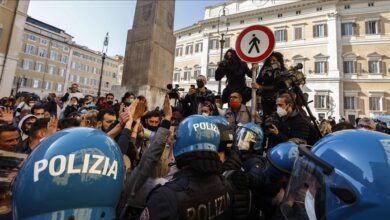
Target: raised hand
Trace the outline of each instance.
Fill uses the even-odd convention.
[[[13,115],[14,111],[7,107],[3,108],[0,108],[0,119],[5,121],[9,124],[12,124],[13,122]]]
[[[51,116],[49,121],[47,125],[47,136],[51,136],[49,135],[56,133],[58,129],[58,120],[55,116]]]
[[[172,106],[171,108],[169,97],[167,93],[165,96],[165,97],[163,109],[165,117],[164,115],[164,118],[169,121],[170,121],[172,117]]]

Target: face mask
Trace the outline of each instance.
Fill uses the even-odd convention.
[[[108,101],[106,102],[108,105],[112,105],[113,103],[113,101]]]
[[[283,108],[279,107],[277,107],[277,113],[279,117],[283,117],[287,115],[287,111]]]
[[[29,106],[33,107],[35,104],[35,102],[31,102],[30,101]]]
[[[215,103],[217,107],[217,108],[221,108],[221,104],[219,103]]]
[[[39,115],[35,117],[39,118],[37,119],[44,118],[44,115]]]
[[[159,126],[149,126],[148,124],[147,129],[148,129],[153,132],[157,131],[157,130]]]
[[[202,113],[203,116],[209,116],[209,114],[207,113]]]
[[[204,82],[201,80],[198,80],[196,81],[197,85],[198,88],[203,88],[204,86]]]
[[[315,205],[315,200],[313,196],[308,189],[305,196],[305,201],[304,201],[306,213],[309,219],[310,220],[316,220]]]
[[[229,103],[231,108],[235,109],[239,107],[240,106],[240,102],[236,101],[230,101],[230,103]]]
[[[131,105],[134,101],[134,99],[130,99],[129,102]]]

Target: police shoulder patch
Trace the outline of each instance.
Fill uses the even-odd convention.
[[[141,214],[139,219],[142,220],[149,220],[150,217],[148,208],[146,207]]]

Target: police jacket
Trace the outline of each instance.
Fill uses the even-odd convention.
[[[120,215],[127,204],[132,204],[136,203],[134,199],[140,195],[136,194],[145,191],[138,191],[145,183],[160,159],[163,152],[166,141],[170,133],[169,129],[170,125],[170,122],[166,120],[163,120],[161,125],[158,129],[154,137],[151,141],[150,147],[146,150],[141,159],[137,167],[131,171],[127,172],[124,187],[124,191],[121,197],[121,199],[118,205],[118,214]],[[139,204],[142,206],[143,204]]]
[[[280,143],[285,142],[291,140],[295,142],[297,142],[297,140],[305,142],[309,139],[310,131],[311,126],[309,121],[301,115],[297,109],[295,109],[291,116],[281,118],[279,125],[277,126],[279,131],[278,135],[270,135],[270,147],[272,147]]]
[[[232,196],[229,184],[226,181],[220,174],[206,174],[196,172],[188,168],[184,168],[175,173],[172,180],[164,185],[156,188],[150,194],[146,204],[146,207],[141,215],[140,219],[164,219],[168,220],[187,219],[213,219],[217,220],[221,219],[231,219]]]

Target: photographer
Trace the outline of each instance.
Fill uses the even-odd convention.
[[[243,98],[242,100],[244,104],[251,99],[251,89],[246,86],[246,82],[245,75],[252,78],[252,71],[248,67],[246,63],[240,60],[240,59],[237,55],[235,50],[230,49],[225,53],[224,60],[219,63],[217,69],[215,73],[215,80],[220,81],[226,74],[227,80],[227,84],[225,88],[222,93],[222,102],[225,103],[229,102],[229,98],[230,94],[234,91],[239,91]],[[257,68],[257,65],[253,65],[252,68]]]
[[[280,143],[285,142],[290,140],[298,144],[306,144],[309,138],[311,125],[309,121],[301,115],[295,105],[292,97],[289,93],[285,93],[278,96],[276,100],[277,113],[279,121],[278,126],[272,123],[268,125],[265,123],[266,134],[269,136],[269,144],[268,148],[272,147]]]
[[[286,67],[285,69],[283,55],[278,52],[273,52],[264,62],[264,64],[260,71],[255,83],[252,84],[252,88],[256,89],[261,90],[261,101],[263,113],[264,116],[268,116],[275,112],[275,102],[277,95],[282,93],[284,88],[279,85],[280,80],[280,76],[286,72]]]
[[[214,95],[211,90],[208,89],[204,86],[207,84],[207,80],[205,76],[203,75],[199,75],[196,81],[196,83],[198,88],[190,88],[189,91],[185,97],[184,102],[184,113],[185,117],[190,116],[188,115],[199,114],[200,112],[201,106],[200,104],[205,101],[209,101],[210,102],[214,105]]]

